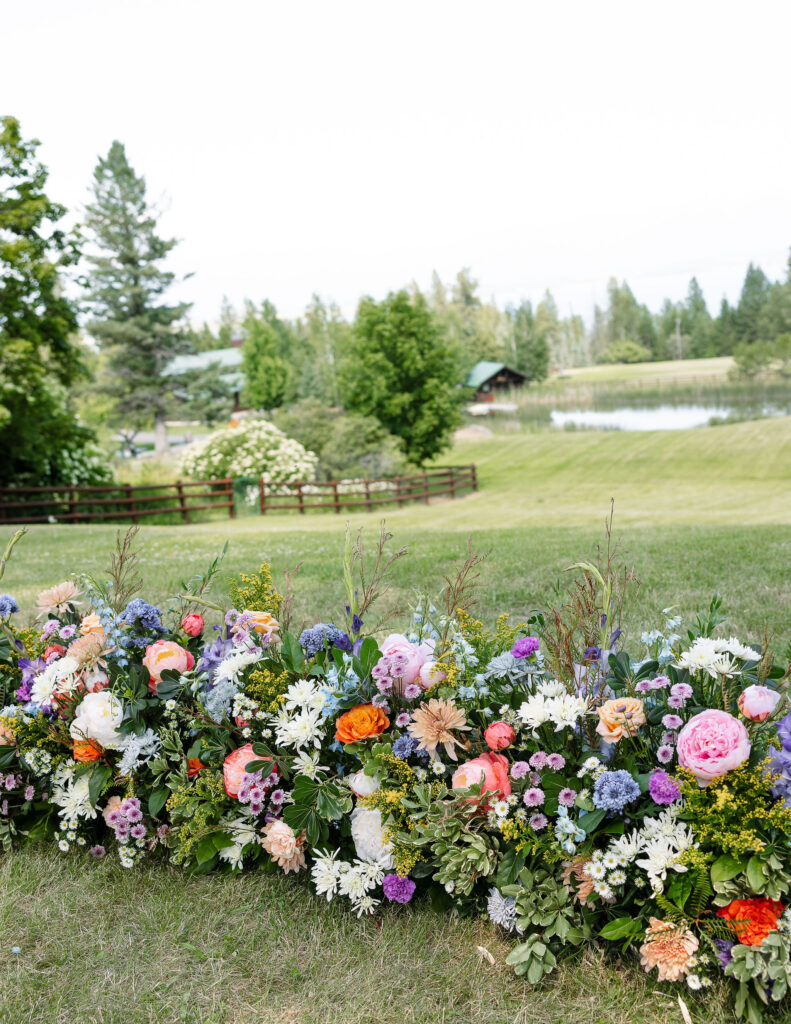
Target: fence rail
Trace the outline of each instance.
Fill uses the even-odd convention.
[[[231,518],[235,516],[234,482],[230,477],[225,479],[181,482],[169,484],[133,486],[126,484],[99,486],[0,488],[0,525],[35,523],[80,523],[126,519],[135,523],[148,516],[177,515],[189,523],[191,513],[206,510],[226,510]],[[361,508],[371,511],[381,504],[403,505],[416,501],[427,503],[436,498],[453,498],[478,488],[476,465],[446,467],[393,477],[345,481],[302,481],[291,483],[268,484],[261,478],[254,483],[258,490],[258,511],[262,514],[296,510],[300,513]]]

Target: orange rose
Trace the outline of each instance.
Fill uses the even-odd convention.
[[[207,767],[197,758],[192,758],[188,760],[188,769],[187,774],[189,779],[193,778]]]
[[[259,635],[268,637],[272,643],[280,643],[280,638],[278,632],[280,627],[278,622],[272,615],[267,612],[245,609],[242,614],[248,617],[248,625]]]
[[[391,723],[382,709],[370,703],[357,705],[344,714],[337,720],[335,739],[343,743],[348,744],[380,735]]]
[[[88,739],[81,741],[75,741],[73,749],[73,756],[75,760],[81,763],[89,763],[95,761],[101,756],[103,749],[99,744],[92,740]]]
[[[607,701],[597,709],[600,720],[595,731],[608,743],[614,743],[626,736],[634,736],[646,720],[642,701],[636,698],[626,697]]]
[[[99,615],[92,613],[85,616],[82,620],[79,631],[81,635],[89,635],[93,634],[102,636],[102,642],[104,642],[104,630]]]
[[[780,901],[765,899],[735,900],[717,911],[717,916],[732,922],[738,922],[731,925],[741,944],[745,945],[760,946],[769,933],[777,929],[778,920],[784,910],[784,906]]]

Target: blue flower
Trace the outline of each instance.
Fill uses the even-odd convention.
[[[298,641],[308,657],[313,657],[320,651],[333,646],[343,651],[352,651],[352,646],[349,636],[333,624],[318,623],[314,626],[303,631]]]
[[[594,786],[593,799],[594,804],[597,808],[615,812],[619,812],[640,796],[639,786],[629,772],[622,770],[605,771],[597,779]]]
[[[19,609],[17,602],[12,595],[6,593],[4,594],[0,594],[0,618],[6,618],[12,614],[18,613]]]
[[[150,632],[165,633],[166,631],[162,625],[161,618],[161,610],[140,598],[136,598],[129,602],[119,618],[120,621],[138,629]]]

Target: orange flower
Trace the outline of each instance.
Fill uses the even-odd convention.
[[[248,625],[259,635],[268,637],[272,643],[280,643],[280,638],[278,632],[280,626],[278,621],[269,613],[262,611],[245,609],[242,614],[248,617]],[[236,633],[236,627],[231,631]]]
[[[588,899],[594,890],[594,882],[584,871],[585,865],[590,862],[590,858],[586,855],[565,863],[562,877],[564,884],[570,888],[574,894],[574,898],[582,905],[586,905]]]
[[[640,948],[642,966],[647,973],[654,967],[658,967],[658,981],[677,981],[686,974],[693,961],[700,942],[689,929],[670,921],[663,922],[651,916],[650,926],[646,931],[646,941]]]
[[[359,704],[340,716],[336,723],[336,740],[348,744],[380,735],[391,723],[382,709],[372,704]]]
[[[614,743],[626,736],[634,736],[646,720],[642,701],[636,698],[626,697],[607,701],[597,709],[600,720],[595,731],[608,743]]]
[[[79,631],[81,635],[98,634],[102,635],[102,642],[104,642],[104,630],[99,615],[92,613],[85,616],[82,620]]]
[[[784,906],[780,901],[765,899],[735,900],[716,912],[718,916],[732,922],[731,927],[742,945],[760,946],[769,933],[777,929],[778,919],[784,911]]]
[[[187,774],[189,779],[193,778],[207,767],[197,758],[188,759],[188,769]]]
[[[75,760],[81,763],[89,763],[95,761],[101,756],[103,749],[99,744],[92,740],[88,739],[80,741],[75,741],[73,751],[73,756]]]

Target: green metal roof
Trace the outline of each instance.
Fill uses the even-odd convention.
[[[503,370],[507,370],[523,378],[526,376],[520,371],[514,370],[501,362],[487,361],[481,361],[476,364],[468,374],[465,383],[466,387],[478,388],[491,378]]]
[[[162,372],[163,376],[170,376],[179,375],[192,370],[200,370],[209,368],[212,364],[218,364],[223,370],[234,369],[240,366],[242,361],[242,349],[235,347],[229,347],[188,355],[179,355],[169,362]]]

